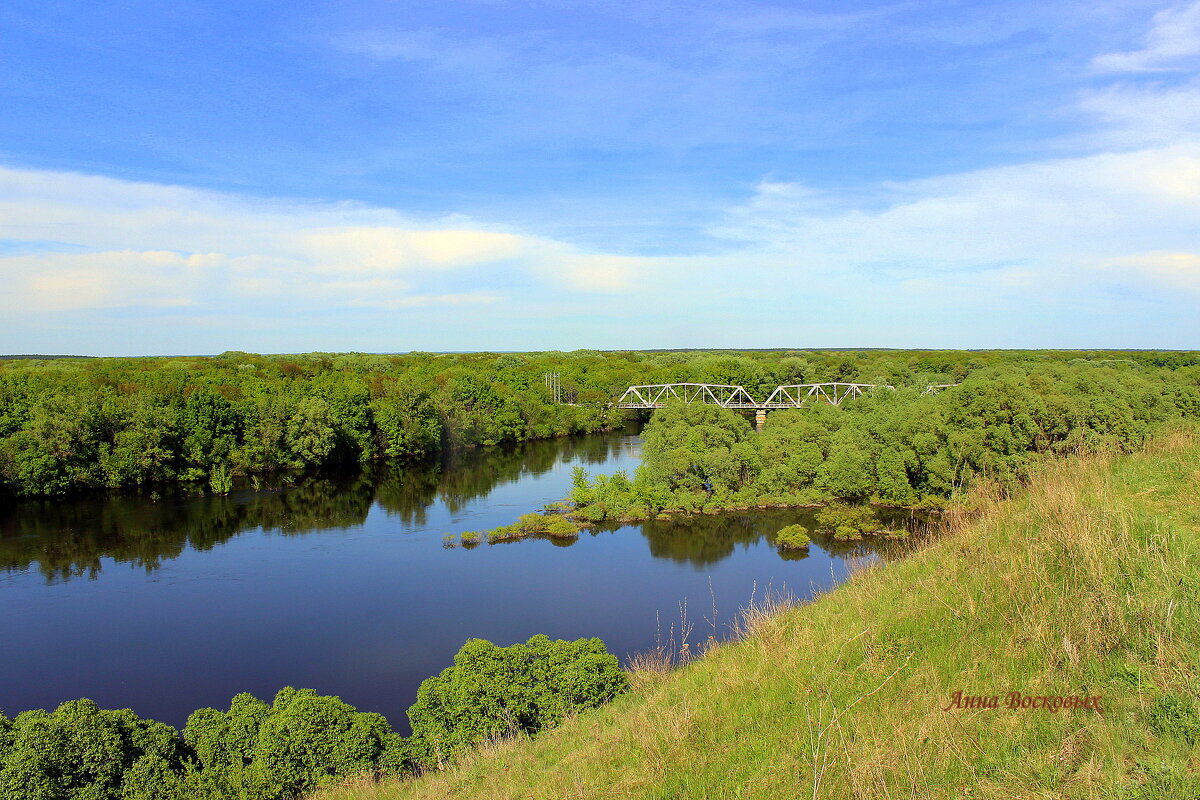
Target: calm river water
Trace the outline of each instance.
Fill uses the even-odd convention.
[[[435,466],[392,468],[353,477],[313,478],[286,489],[236,492],[227,497],[137,497],[20,504],[0,510],[0,709],[8,715],[81,697],[179,726],[193,709],[209,706],[225,709],[233,695],[246,690],[268,701],[281,686],[309,687],[388,717],[398,730],[407,731],[406,711],[421,680],[445,668],[465,639],[478,636],[506,645],[542,632],[554,638],[601,637],[622,658],[678,634],[684,603],[694,643],[726,635],[738,608],[769,588],[807,598],[840,582],[853,560],[888,555],[876,545],[814,545],[806,557],[781,557],[766,535],[807,516],[803,511],[745,513],[587,531],[573,545],[541,540],[444,549],[444,533],[492,528],[567,495],[575,464],[594,472],[633,471],[640,458],[640,438],[629,433],[615,433],[473,453]]]

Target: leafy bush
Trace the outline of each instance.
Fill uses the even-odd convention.
[[[517,524],[506,526],[500,526],[486,533],[486,538],[489,544],[510,541],[514,541],[523,538],[527,535]]]
[[[607,504],[600,502],[594,502],[573,511],[573,515],[583,520],[590,522],[601,522],[608,518],[608,509]]]
[[[833,503],[819,510],[816,515],[816,521],[820,530],[832,531],[837,539],[853,539],[864,533],[878,532],[883,527],[871,508],[865,505],[851,505],[843,503]]]
[[[471,639],[455,654],[454,665],[421,683],[416,704],[409,709],[414,757],[422,764],[436,766],[448,762],[468,748],[481,742],[516,733],[533,735],[562,721],[568,714],[596,707],[628,689],[627,680],[615,657],[608,653],[600,639],[552,640],[541,634],[524,643],[501,648],[483,639]]]
[[[171,726],[139,718],[130,710],[104,710],[88,699],[65,702],[56,711],[30,710],[10,720],[0,713],[0,798],[21,800],[288,800],[347,776],[409,773],[417,764],[438,765],[478,742],[514,731],[531,735],[561,722],[567,715],[602,704],[627,689],[627,678],[599,639],[556,641],[537,635],[525,643],[501,648],[482,640],[469,640],[457,654],[454,665],[424,682],[409,713],[415,735],[407,739],[394,732],[382,715],[360,712],[336,697],[319,695],[311,689],[283,688],[269,705],[244,692],[232,699],[228,712],[206,707],[191,714],[181,735]]]
[[[547,518],[543,515],[535,512],[521,515],[515,524],[524,534],[536,534],[545,532],[547,525]]]
[[[320,696],[314,690],[286,687],[276,695],[270,711],[262,720],[254,744],[251,767],[269,797],[294,795],[325,784],[337,777],[375,771],[382,765],[396,766],[403,759],[401,738],[392,731],[385,718],[378,714],[360,712],[336,697]]]
[[[854,540],[862,538],[862,532],[852,525],[837,525],[833,532],[834,538],[840,541]]]
[[[562,516],[552,516],[546,521],[545,532],[546,535],[557,538],[573,538],[579,534],[580,528],[577,524]]]
[[[83,699],[65,702],[52,712],[41,710],[26,711],[4,725],[6,746],[0,750],[0,797],[36,800],[102,800],[120,798],[125,775],[137,765],[143,774],[161,766],[176,771],[181,768],[184,749],[173,727],[149,720],[140,720],[129,710],[101,710],[93,701]]]
[[[232,490],[233,482],[232,473],[226,465],[220,464],[214,467],[209,479],[210,487],[214,494],[222,495],[226,495]]]
[[[785,527],[776,533],[775,540],[777,547],[784,549],[803,549],[809,546],[811,541],[808,529],[798,524],[793,524]]]

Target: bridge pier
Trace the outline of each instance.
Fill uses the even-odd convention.
[[[768,411],[769,410],[760,408],[755,411],[755,427],[757,431],[761,431],[765,424]]]

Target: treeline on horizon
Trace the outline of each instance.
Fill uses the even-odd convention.
[[[213,357],[109,358],[0,361],[0,492],[21,497],[54,496],[87,489],[114,489],[177,484],[225,493],[240,479],[294,473],[335,464],[363,464],[382,459],[421,459],[454,449],[594,432],[620,423],[623,413],[608,406],[627,385],[691,381],[741,385],[761,400],[777,385],[829,381],[856,381],[922,389],[925,385],[1015,375],[1024,380],[1065,382],[1076,395],[1105,390],[1112,377],[1134,374],[1133,389],[1141,406],[1154,405],[1156,393],[1187,415],[1194,412],[1200,353],[1129,351],[862,351],[827,351],[487,353],[378,355],[317,353],[276,357],[232,352]],[[543,376],[557,372],[565,403],[557,402]]]

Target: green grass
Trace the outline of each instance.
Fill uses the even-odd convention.
[[[1200,443],[1180,432],[1133,456],[1064,461],[1044,467],[1029,491],[1004,502],[977,495],[980,512],[928,547],[888,567],[861,570],[835,591],[806,606],[750,613],[743,640],[715,648],[680,670],[639,673],[635,692],[538,738],[492,743],[445,772],[376,785],[364,780],[321,795],[322,800],[380,800],[398,798],[1171,798],[1200,797],[1200,609]],[[970,695],[1100,695],[1103,712],[946,708],[954,691]]]

